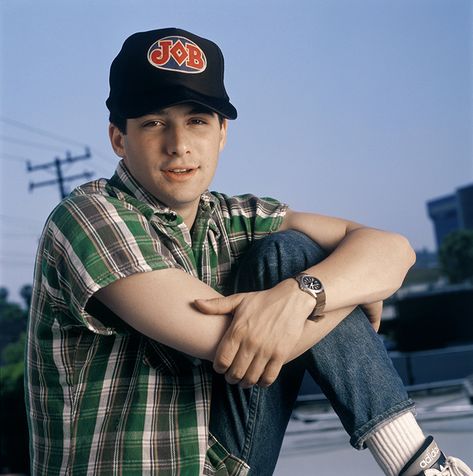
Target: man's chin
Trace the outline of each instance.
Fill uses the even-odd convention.
[[[195,195],[189,196],[183,195],[176,197],[177,196],[167,197],[156,197],[159,201],[169,208],[177,213],[177,214],[182,215],[189,213],[196,209],[200,201],[201,194],[197,195],[193,194]]]

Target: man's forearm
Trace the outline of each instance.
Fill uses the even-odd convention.
[[[401,285],[407,272],[415,261],[415,254],[406,239],[400,235],[369,228],[362,227],[348,232],[338,245],[326,259],[305,271],[320,279],[324,285],[326,294],[326,312],[351,306],[384,300],[395,292]]]
[[[307,320],[304,325],[304,329],[299,340],[287,359],[286,363],[296,358],[319,342],[327,335],[351,313],[355,307],[351,307],[330,311],[324,314],[323,318],[315,322],[311,320]]]
[[[223,297],[217,292],[199,280],[181,270],[175,269],[165,269],[146,273],[138,273],[114,282],[96,293],[95,297],[131,326],[143,334],[155,340],[178,350],[199,358],[213,361],[219,343],[230,323],[230,318],[225,315],[204,315],[197,310],[193,302],[196,298],[207,299]]]

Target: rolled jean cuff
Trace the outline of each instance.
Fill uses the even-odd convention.
[[[369,421],[356,431],[353,434],[350,439],[350,444],[356,449],[360,450],[366,448],[366,441],[381,427],[400,416],[410,411],[412,411],[415,415],[415,403],[410,399],[407,400],[395,405],[388,410]]]

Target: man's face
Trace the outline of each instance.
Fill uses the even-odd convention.
[[[226,140],[227,120],[220,124],[217,114],[191,102],[180,105],[172,106],[151,114],[127,120],[127,133],[123,135],[113,123],[110,127],[110,138],[115,151],[124,161],[134,178],[149,192],[165,204],[184,217],[196,211],[201,195],[208,187],[215,173],[219,154],[223,148]]]

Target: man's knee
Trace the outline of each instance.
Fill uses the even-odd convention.
[[[250,249],[248,255],[250,259],[261,260],[266,260],[270,262],[274,262],[289,261],[293,263],[301,260],[310,267],[326,258],[327,254],[319,245],[306,235],[301,232],[293,230],[287,230],[279,232],[273,233],[255,242]]]
[[[325,259],[327,254],[320,246],[303,233],[293,230],[287,230],[268,235],[254,242],[252,246],[241,260],[237,275],[236,286],[239,291],[246,291],[269,288],[281,281],[301,272]]]

